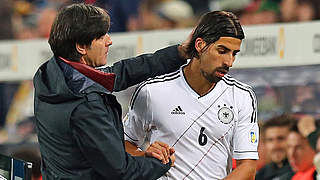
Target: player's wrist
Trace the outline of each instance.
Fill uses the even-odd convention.
[[[146,157],[147,156],[145,151],[143,151],[138,149],[135,151],[135,155],[138,156],[142,156]]]

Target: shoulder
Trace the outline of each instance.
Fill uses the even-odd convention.
[[[173,81],[179,79],[177,78],[181,77],[180,71],[179,70],[174,72],[162,75],[147,79],[147,80],[139,84],[136,88],[133,94],[131,99],[130,103],[132,106],[135,100],[136,100],[137,96],[143,96],[148,93],[147,92],[147,91],[160,90],[165,86],[167,86],[167,83],[169,83]]]
[[[253,91],[251,86],[245,83],[241,82],[230,75],[228,74],[226,75],[222,78],[222,81],[227,85],[235,88],[239,90],[240,91],[245,91],[245,92],[249,91]]]
[[[177,71],[170,73],[162,75],[147,79],[147,80],[139,84],[138,88],[141,88],[147,85],[151,85],[151,84],[155,86],[159,86],[165,83],[167,83],[176,79],[180,77],[181,76],[180,74],[180,70],[177,70]]]
[[[34,81],[42,81],[42,79],[47,78],[58,78],[55,76],[60,75],[61,75],[60,70],[58,67],[58,66],[54,57],[51,57],[50,59],[46,61],[42,64],[40,66],[37,70],[34,76]]]
[[[235,93],[241,97],[246,97],[252,99],[256,99],[255,94],[252,87],[249,85],[245,83],[241,82],[234,78],[230,75],[226,74],[222,79],[223,83],[228,86],[234,89],[234,93]]]

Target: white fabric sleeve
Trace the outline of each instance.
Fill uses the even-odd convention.
[[[139,85],[136,90],[132,96],[132,98],[128,113],[124,121],[124,126],[125,140],[129,141],[135,144],[140,148],[143,144],[145,140],[148,131],[151,118],[149,110],[148,97],[148,93],[146,84],[145,86]]]
[[[251,88],[245,90],[247,91],[243,91],[242,90],[243,94],[238,94],[240,101],[238,102],[240,106],[237,127],[236,125],[233,140],[233,158],[238,160],[243,159],[259,159],[258,154],[259,129],[257,121],[257,104],[256,97],[254,93]]]

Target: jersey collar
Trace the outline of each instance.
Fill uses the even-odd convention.
[[[114,87],[115,79],[116,76],[115,73],[106,73],[102,71],[97,70],[92,67],[82,63],[71,61],[69,61],[61,57],[59,57],[60,59],[74,68],[84,75],[93,80],[104,87],[109,91],[112,92]]]

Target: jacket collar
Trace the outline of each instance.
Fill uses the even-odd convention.
[[[58,58],[62,60],[62,61],[71,66],[78,71],[87,77],[91,79],[101,85],[109,91],[112,92],[114,87],[115,80],[115,76],[117,76],[113,73],[106,73],[102,71],[97,70],[87,65],[77,62],[69,61],[61,57]]]

